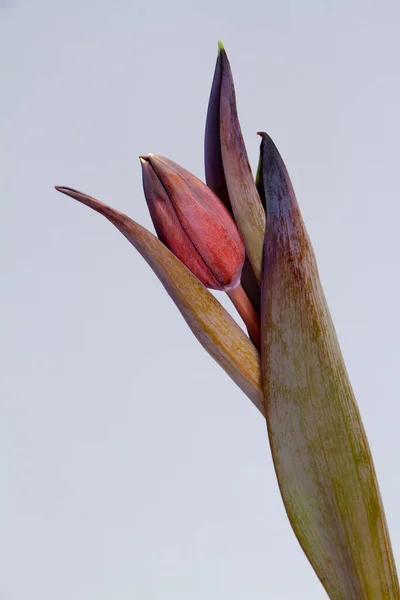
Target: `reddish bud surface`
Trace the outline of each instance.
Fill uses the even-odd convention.
[[[235,287],[239,283],[245,255],[244,245],[235,223],[225,206],[208,187],[190,172],[167,158],[151,155],[141,158],[144,192],[154,226],[159,238],[196,276],[203,284],[212,289],[227,289]]]

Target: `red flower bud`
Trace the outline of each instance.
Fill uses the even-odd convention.
[[[159,238],[196,276],[206,287],[218,290],[235,288],[239,283],[245,255],[244,245],[235,223],[225,206],[208,187],[190,172],[168,159],[150,154],[146,157],[141,157],[144,192],[154,226]]]

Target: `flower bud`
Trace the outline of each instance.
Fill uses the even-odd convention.
[[[190,172],[168,159],[150,154],[141,158],[144,192],[154,226],[159,238],[196,276],[208,289],[225,290],[236,287],[239,283],[245,255],[244,245],[235,223],[225,206],[208,187]]]

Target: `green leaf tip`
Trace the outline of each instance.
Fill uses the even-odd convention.
[[[225,50],[223,43],[221,40],[218,40],[218,53],[219,53],[224,50]]]

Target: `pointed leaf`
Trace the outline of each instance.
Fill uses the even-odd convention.
[[[222,76],[222,62],[220,53],[222,48],[219,43],[219,50],[213,78],[208,107],[205,130],[204,147],[204,155],[206,183],[220,199],[233,215],[233,211],[226,183],[222,159],[220,133],[220,99]]]
[[[246,251],[253,269],[257,282],[261,283],[261,271],[265,223],[265,213],[259,197],[251,170],[238,117],[234,84],[229,62],[225,50],[221,48],[218,59],[221,63],[220,118],[220,140],[222,160],[225,178],[230,200],[237,225],[245,243]]]
[[[90,207],[104,216],[117,227],[139,252],[156,274],[182,314],[195,336],[207,351],[219,364],[252,401],[259,410],[263,413],[263,406],[260,377],[259,355],[255,347],[239,326],[217,300],[166,246],[150,232],[125,215],[93,198],[70,188],[56,186],[57,190]]]
[[[227,186],[222,158],[221,141],[221,127],[220,106],[223,62],[222,52],[224,49],[222,42],[219,42],[218,47],[219,51],[215,68],[211,91],[209,100],[205,130],[204,151],[206,183],[222,201],[235,218]],[[253,268],[246,252],[246,256],[241,279],[241,283],[252,303],[258,315],[260,314],[260,286],[254,274]]]
[[[338,600],[392,600],[400,598],[399,584],[382,503],[370,450],[321,285],[313,252],[286,168],[272,140],[265,133],[261,144],[263,181],[267,214],[262,293],[262,367],[268,428],[272,452],[280,489],[288,516],[297,538],[331,599]]]

